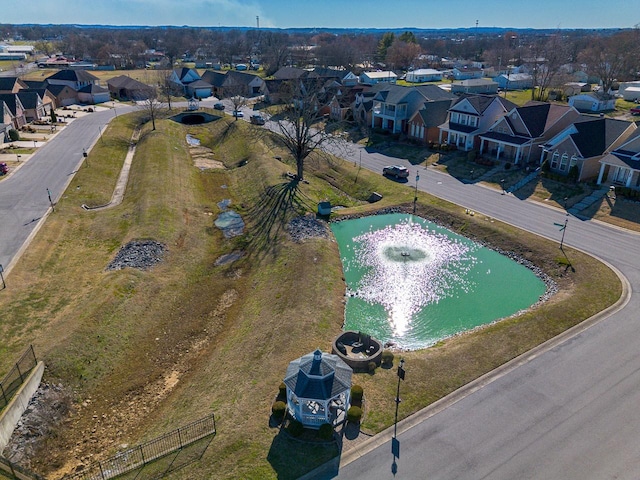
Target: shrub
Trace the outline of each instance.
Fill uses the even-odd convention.
[[[573,165],[569,170],[568,174],[568,178],[572,180],[573,181],[577,181],[579,174],[579,170],[577,165]]]
[[[382,353],[381,357],[382,363],[386,365],[390,365],[393,364],[394,356],[393,352],[392,352],[388,350],[384,350]]]
[[[318,437],[323,440],[330,440],[333,438],[334,430],[332,425],[328,423],[323,423],[320,427],[318,431]]]
[[[504,167],[505,170],[507,170],[511,169],[511,165],[512,167],[511,163],[507,162]]]
[[[362,409],[356,406],[352,406],[348,409],[347,414],[347,418],[348,422],[355,423],[359,423],[362,417]]]
[[[50,116],[52,124],[54,124],[58,121],[57,120],[56,114],[52,107],[50,112]]]
[[[363,390],[362,386],[358,385],[353,385],[351,388],[351,397],[352,401],[360,403],[363,397]]]
[[[11,141],[18,141],[20,138],[19,133],[18,131],[14,129],[10,129],[9,132],[9,137]]]
[[[286,386],[284,382],[283,382],[279,385],[279,389],[278,398],[286,398]]]
[[[476,159],[477,155],[477,152],[474,150],[472,150],[467,153],[467,160],[471,162],[472,162]]]
[[[272,408],[272,413],[275,418],[281,419],[284,417],[286,410],[286,404],[281,401],[277,401],[273,403]]]
[[[299,437],[304,431],[304,427],[302,423],[300,421],[296,420],[292,420],[287,427],[287,429],[288,433],[294,437]]]
[[[377,367],[376,363],[372,361],[367,364],[368,370],[371,373],[373,373]]]

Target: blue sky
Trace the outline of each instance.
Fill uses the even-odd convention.
[[[29,0],[16,5],[16,0],[0,0],[0,23],[36,23],[134,25],[246,26],[255,26],[258,15],[261,27],[322,27],[397,28],[407,27],[426,28],[474,27],[477,20],[480,27],[549,28],[628,28],[640,23],[640,10],[638,0],[582,0],[569,9],[566,4],[557,0],[537,0],[533,1],[515,0],[336,0],[100,0]]]

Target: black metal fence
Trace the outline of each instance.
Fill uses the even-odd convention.
[[[105,480],[124,475],[134,470],[142,468],[148,463],[176,452],[202,439],[216,434],[214,413],[194,422],[140,445],[118,453],[104,461],[92,464],[80,472],[64,477],[65,480]]]
[[[24,352],[20,358],[0,383],[0,411],[7,406],[12,397],[26,379],[31,371],[37,364],[37,359],[32,345]]]

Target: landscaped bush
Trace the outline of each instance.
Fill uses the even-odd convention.
[[[292,420],[287,427],[287,432],[294,437],[299,437],[304,431],[304,427],[302,423],[300,421],[296,420]]]
[[[282,401],[277,401],[273,403],[272,408],[272,413],[275,418],[281,419],[284,417],[286,410],[286,404]]]
[[[18,131],[14,129],[10,129],[9,132],[9,137],[11,141],[18,141],[20,138],[19,133]]]
[[[352,406],[348,409],[347,414],[347,418],[348,422],[355,423],[359,423],[362,417],[362,409],[356,406]]]
[[[467,153],[467,160],[471,162],[472,162],[476,159],[477,155],[477,152],[474,150],[472,150]]]
[[[363,395],[363,390],[362,386],[358,385],[353,385],[351,388],[351,400],[356,403],[360,403],[362,401]]]
[[[381,358],[382,363],[386,365],[391,365],[393,364],[394,356],[393,352],[392,352],[388,350],[384,350],[382,353]]]
[[[373,373],[377,367],[376,363],[372,361],[373,362],[369,362],[367,365],[369,373]]]
[[[279,385],[279,389],[278,398],[281,399],[286,399],[286,386],[284,382],[283,382]]]
[[[511,169],[512,166],[511,163],[507,162],[504,166],[504,169],[507,170]]]
[[[579,172],[578,166],[577,165],[573,165],[569,170],[568,174],[568,178],[575,182],[576,181],[578,180]]]
[[[330,440],[333,438],[334,430],[332,425],[328,423],[326,423],[321,425],[318,431],[318,437],[323,440]]]

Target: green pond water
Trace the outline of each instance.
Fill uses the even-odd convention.
[[[545,293],[546,285],[531,270],[496,252],[416,216],[401,214],[386,214],[333,223],[331,227],[338,242],[347,288],[347,299],[345,315],[345,330],[363,331],[384,342],[394,342],[401,347],[411,349],[425,348],[446,337],[510,316],[531,306]]]

